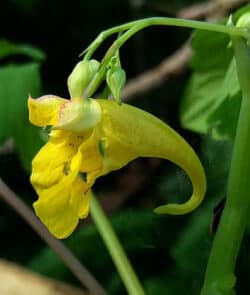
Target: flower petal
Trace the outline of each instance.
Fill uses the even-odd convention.
[[[103,158],[100,151],[99,146],[99,134],[98,129],[95,129],[89,137],[84,142],[80,147],[79,149],[82,155],[82,162],[80,170],[87,173],[102,169]]]
[[[70,206],[76,211],[79,218],[85,218],[87,217],[89,212],[89,208],[90,202],[91,193],[88,189],[87,193],[83,193],[86,191],[86,183],[85,183],[78,177],[73,184],[71,191],[70,202]]]
[[[70,192],[64,187],[58,187],[58,189],[52,194],[50,190],[47,191],[47,198],[42,192],[38,201],[33,204],[35,211],[37,215],[47,227],[52,234],[58,238],[65,238],[69,236],[74,230],[78,223],[78,216],[77,212],[74,208],[69,205],[69,200]]]
[[[31,123],[37,126],[44,127],[44,126],[55,125],[58,123],[59,115],[59,110],[62,105],[63,104],[69,101],[67,100],[56,96],[50,95],[46,95],[36,99],[31,98],[30,96],[28,99],[29,119]]]
[[[36,189],[45,189],[57,184],[63,177],[67,176],[70,170],[71,161],[73,157],[77,151],[77,147],[70,145],[67,140],[68,138],[61,137],[54,141],[52,137],[48,143],[43,146],[32,161],[32,167],[31,182]]]
[[[59,238],[64,238],[71,234],[78,222],[79,217],[87,214],[88,209],[86,202],[75,202],[76,196],[83,187],[76,179],[77,179],[82,159],[82,155],[79,149],[82,137],[78,138],[78,136],[60,131],[60,136],[53,138],[41,149],[32,162],[32,169],[31,182],[39,196],[39,200],[34,203],[34,207],[37,215],[48,228],[50,232]],[[83,190],[80,196],[83,195]],[[85,199],[88,200],[89,196]],[[57,131],[55,135],[58,135]]]
[[[77,133],[85,131],[94,127],[97,125],[101,118],[101,109],[99,104],[93,99],[87,100],[83,100],[83,98],[72,98],[71,100],[61,106],[59,113],[59,117],[58,124],[53,129],[69,130]]]

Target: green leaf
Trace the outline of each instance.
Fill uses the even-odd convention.
[[[221,70],[205,72],[194,72],[188,84],[181,103],[181,122],[183,126],[196,132],[205,134],[208,133],[215,139],[233,139],[235,134],[241,101],[241,97],[240,86],[238,80],[235,60],[232,59],[225,72]]]
[[[210,131],[213,126],[211,121],[208,121],[210,117],[216,109],[221,86],[223,82],[224,72],[220,70],[216,71],[194,73],[191,78],[187,86],[182,99],[180,107],[180,112],[181,124],[186,128],[199,133],[206,133]]]
[[[200,72],[208,71],[214,69],[218,70],[227,67],[230,62],[233,55],[233,51],[231,47],[229,47],[230,38],[225,34],[213,32],[197,30],[193,33],[191,45],[192,46],[193,54],[191,61],[191,67],[196,71],[202,71]]]
[[[30,45],[24,44],[15,44],[10,42],[6,40],[0,40],[0,59],[7,57],[11,55],[24,55],[38,61],[43,61],[45,58],[45,54],[40,50]]]
[[[27,98],[29,93],[35,96],[39,95],[40,89],[40,83],[39,64],[35,63],[31,63],[23,65],[10,65],[0,68],[0,143],[3,143],[6,139],[10,137],[14,138],[16,150],[25,168],[29,169],[31,161],[38,148],[42,143],[39,134],[39,130],[34,128],[28,121]]]
[[[228,97],[232,97],[238,95],[240,92],[240,87],[238,79],[236,66],[235,59],[236,58],[232,58],[226,70],[225,77],[221,86],[220,92],[219,95],[219,99],[216,99],[222,101],[226,99]]]
[[[239,113],[240,112],[241,100],[241,96],[239,92],[238,94],[232,97],[227,97],[211,116],[208,121],[215,127],[211,130],[211,134],[212,138],[219,140],[231,140],[234,138],[236,131]]]
[[[220,34],[213,32],[196,31],[192,40],[193,56],[191,66],[194,71],[188,83],[181,102],[180,116],[183,127],[202,134],[210,134],[211,137],[218,140],[225,139],[233,139],[235,134],[238,118],[241,100],[241,93],[237,75],[237,71],[232,49],[229,45],[229,38],[224,34]],[[240,16],[234,16],[235,19]]]

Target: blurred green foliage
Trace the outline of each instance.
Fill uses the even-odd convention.
[[[148,294],[195,295],[199,293],[213,236],[210,230],[213,217],[213,209],[225,196],[227,178],[231,155],[232,145],[241,97],[229,39],[222,34],[197,31],[193,34],[192,42],[193,54],[191,65],[192,73],[190,77],[186,74],[176,80],[172,79],[160,88],[134,100],[133,103],[138,105],[162,118],[181,132],[197,150],[205,167],[208,180],[208,191],[205,201],[198,210],[187,216],[157,216],[152,213],[152,207],[161,202],[182,202],[191,193],[191,186],[185,174],[177,168],[164,162],[123,207],[110,217],[111,221],[144,285]],[[2,3],[0,17],[0,145],[10,138],[14,139],[15,151],[7,155],[0,155],[0,176],[30,205],[36,197],[29,184],[28,175],[32,158],[43,142],[43,131],[29,125],[26,103],[29,94],[35,97],[49,92],[67,97],[66,78],[77,61],[77,55],[103,29],[139,16],[143,17],[151,15],[160,10],[162,15],[194,2],[189,0],[169,1],[141,1],[141,5],[135,5],[135,1],[94,0],[69,2],[65,1],[33,0],[25,1],[8,0]],[[28,226],[24,223],[0,200],[0,256],[13,260],[43,274],[76,284],[78,283],[56,255],[41,242]],[[78,229],[65,243],[90,270],[105,287],[109,294],[118,295],[127,294],[94,225],[83,222]],[[183,40],[188,37],[188,32],[175,28],[159,28],[138,34],[121,52],[121,60],[129,76],[152,66],[180,45]],[[237,271],[240,275],[240,294],[244,294],[244,288],[250,287],[247,277],[247,269],[249,262],[246,258],[249,242],[247,236]],[[112,191],[113,187],[120,184],[111,174],[97,185],[99,191]],[[180,117],[182,126],[192,131],[185,131],[179,126],[178,109],[181,102]],[[119,177],[123,177],[128,170],[120,171]],[[241,15],[242,10],[234,15],[235,20]],[[97,58],[104,54],[102,49],[97,53]],[[162,45],[163,37],[167,42]],[[201,133],[201,137],[193,132]],[[159,45],[152,46],[154,42]]]
[[[31,59],[31,61],[19,63],[8,62],[8,63],[0,67],[0,144],[3,144],[8,138],[13,138],[16,150],[25,169],[29,170],[31,163],[33,157],[41,144],[37,130],[28,123],[27,100],[28,93],[35,96],[39,95],[41,87],[40,70],[40,63],[44,58],[44,54],[39,50],[30,46],[24,45],[16,45],[1,39],[0,44],[0,58],[5,58],[12,55],[24,55]]]

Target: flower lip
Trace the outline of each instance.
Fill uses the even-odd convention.
[[[94,127],[100,122],[101,118],[101,108],[98,102],[93,99],[87,100],[80,98],[73,98],[69,101],[68,101],[61,105],[59,112],[59,117],[58,124],[52,127],[56,129],[68,130],[74,132],[82,132],[86,130]]]

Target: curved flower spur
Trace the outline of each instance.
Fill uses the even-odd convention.
[[[39,198],[34,204],[36,214],[48,228],[50,232],[58,238],[65,238],[70,235],[77,225],[80,218],[84,218],[88,215],[91,192],[91,188],[97,178],[110,172],[119,169],[137,157],[155,157],[169,160],[182,168],[190,178],[193,186],[193,194],[187,202],[182,204],[169,204],[158,207],[154,211],[160,214],[185,214],[196,208],[202,202],[206,189],[206,180],[203,168],[195,152],[187,142],[169,126],[149,113],[127,104],[105,99],[83,99],[81,95],[91,79],[98,71],[98,63],[92,59],[91,63],[81,62],[74,69],[68,80],[68,85],[71,96],[70,100],[51,95],[43,96],[37,99],[28,98],[29,119],[32,124],[40,127],[51,126],[50,139],[41,149],[33,160],[32,167],[31,182],[37,193]]]

